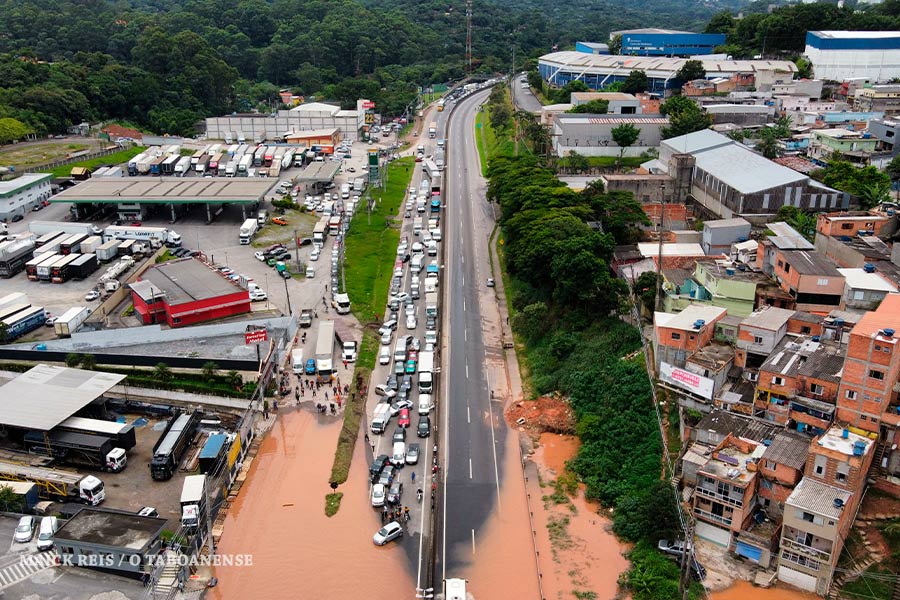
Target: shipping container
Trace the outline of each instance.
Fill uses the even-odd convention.
[[[6,335],[5,340],[0,341],[9,342],[36,329],[44,325],[46,321],[46,313],[43,307],[29,307],[29,308],[2,321],[6,328]]]
[[[60,254],[66,255],[80,252],[81,243],[89,237],[89,235],[82,233],[77,233],[69,236],[60,243]]]
[[[97,255],[93,253],[86,253],[78,256],[78,258],[69,265],[69,275],[71,279],[78,280],[82,280],[97,270],[99,266]]]
[[[64,258],[51,266],[51,282],[56,283],[63,283],[70,278],[69,269],[69,265],[81,256],[78,254],[69,254],[64,256]]]

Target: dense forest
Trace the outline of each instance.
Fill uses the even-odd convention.
[[[465,45],[465,3],[461,0],[440,3],[414,0],[269,0],[0,0],[0,119],[16,119],[39,135],[64,132],[67,125],[87,120],[120,119],[158,133],[191,134],[202,117],[229,112],[277,108],[279,88],[351,106],[359,96],[372,98],[383,113],[398,114],[414,99],[419,86],[460,78],[464,73]],[[562,3],[551,0],[491,0],[475,2],[473,22],[474,67],[488,73],[509,69],[514,49],[519,61],[542,54],[554,46],[569,47],[578,39],[604,40],[614,28],[644,26],[701,28],[710,9],[738,9],[742,0],[725,0],[713,3],[690,0],[649,0],[638,5],[622,0],[574,0]]]

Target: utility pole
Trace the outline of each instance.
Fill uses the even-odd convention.
[[[284,284],[286,295],[288,312],[288,316],[292,316],[292,311],[291,304],[288,287],[287,282],[287,278],[282,277]]]

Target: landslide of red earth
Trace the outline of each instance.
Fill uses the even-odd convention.
[[[566,400],[558,396],[542,396],[534,400],[522,400],[511,405],[506,412],[506,418],[510,427],[523,429],[534,435],[539,435],[546,432],[562,434],[573,434],[575,430],[575,419],[574,412]]]

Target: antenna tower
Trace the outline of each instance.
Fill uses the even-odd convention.
[[[465,58],[466,64],[466,70],[467,74],[472,74],[472,0],[466,0],[466,54]]]

